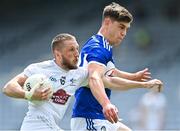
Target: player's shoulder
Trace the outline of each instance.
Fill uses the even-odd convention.
[[[78,74],[85,72],[88,72],[87,68],[83,67],[79,67],[76,69],[70,70],[69,73],[73,73]]]
[[[45,61],[39,62],[30,64],[28,67],[29,68],[37,68],[35,67],[39,68],[37,67],[42,68],[47,68],[53,66],[53,60],[47,60]]]
[[[94,34],[91,38],[91,41],[98,43],[102,43],[103,41],[103,37],[97,34],[95,36]]]
[[[88,72],[88,69],[84,67],[78,67],[77,71],[78,70],[80,72]]]
[[[102,42],[102,37],[97,35],[94,35],[90,37],[85,43],[84,47],[90,47],[88,46],[93,47],[100,47],[100,46]]]
[[[78,67],[77,69],[71,70],[69,72],[70,74],[78,77],[79,76],[85,76],[89,73],[88,72],[87,68],[83,67]]]
[[[96,34],[97,35],[93,35],[86,43],[84,47],[87,48],[87,47],[92,49],[93,48],[94,48],[106,51],[110,51],[112,47],[113,46],[110,46],[108,42],[102,35]]]

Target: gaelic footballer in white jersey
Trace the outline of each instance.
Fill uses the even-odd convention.
[[[76,89],[81,86],[86,85],[87,85],[87,80],[88,74],[86,69],[80,68],[73,70],[66,71],[59,67],[54,61],[55,60],[49,60],[47,61],[46,61],[29,65],[24,71],[23,73],[28,77],[29,77],[34,74],[42,74],[46,75],[52,83],[53,87],[53,94],[52,98],[47,101],[46,101],[39,105],[34,104],[31,102],[29,102],[29,110],[24,120],[22,125],[21,130],[32,129],[32,127],[30,127],[31,123],[29,123],[31,120],[31,116],[35,117],[38,119],[42,119],[42,121],[47,121],[48,125],[51,125],[54,129],[58,129],[58,127],[56,128],[56,123],[58,125],[60,121],[63,117],[67,109],[70,102],[71,96],[74,95]],[[53,118],[47,116],[50,116],[50,113]],[[28,123],[30,124],[28,128]],[[51,120],[53,121],[55,122],[51,122]]]

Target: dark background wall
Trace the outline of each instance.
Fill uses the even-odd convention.
[[[74,1],[68,0],[0,0],[0,84],[1,89],[7,81],[18,73],[19,73],[28,65],[33,62],[41,61],[52,58],[51,54],[50,45],[52,39],[57,33],[67,32],[75,35],[80,45],[81,46],[90,36],[98,31],[101,23],[101,14],[104,6],[110,3],[110,0],[104,0],[88,1],[78,0]],[[121,69],[126,71],[133,72],[148,67],[152,73],[152,76],[163,80],[165,88],[163,92],[167,98],[167,113],[165,129],[180,129],[179,107],[180,103],[178,92],[180,92],[180,68],[180,42],[179,38],[180,30],[180,4],[179,0],[159,0],[155,1],[143,0],[130,1],[118,0],[117,2],[126,7],[134,15],[134,20],[126,37],[121,46],[114,50],[115,56],[116,66]],[[27,110],[27,104],[25,100],[18,100],[7,97],[0,93],[0,130],[19,129],[24,116]],[[133,90],[126,92],[113,92],[112,100],[118,107],[125,122],[130,125],[128,114],[132,108],[135,108],[140,98],[147,90]],[[65,129],[69,129],[69,123],[71,111],[70,108],[62,123],[60,123]]]

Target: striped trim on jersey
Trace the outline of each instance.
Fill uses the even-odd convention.
[[[103,37],[102,38],[103,42],[101,43],[103,43],[103,47],[109,51],[113,48],[112,47],[107,40]],[[98,43],[99,43],[101,42],[97,40],[96,36],[92,36],[93,40]]]

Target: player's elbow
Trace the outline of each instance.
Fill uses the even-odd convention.
[[[8,94],[8,90],[5,85],[2,89],[3,94],[7,95]]]
[[[108,76],[104,76],[102,79],[105,86],[106,87],[113,87],[112,80],[109,76],[107,77]]]
[[[9,96],[10,92],[10,88],[9,90],[10,87],[10,84],[8,83],[2,88],[2,92],[6,95]]]

